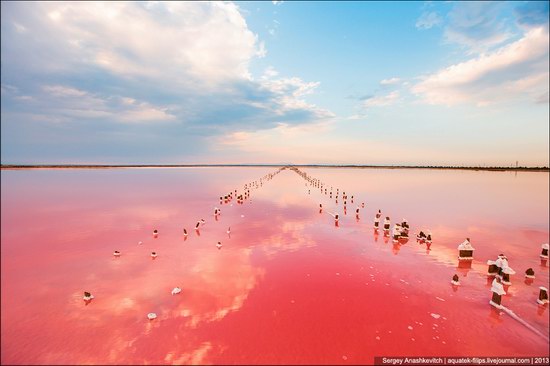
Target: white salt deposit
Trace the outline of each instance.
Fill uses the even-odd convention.
[[[547,341],[549,340],[548,336],[542,333],[528,323],[517,315],[511,310],[503,306],[502,309],[503,310],[514,319],[521,323],[521,324],[543,338]]]

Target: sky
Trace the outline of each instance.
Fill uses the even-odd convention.
[[[229,2],[1,2],[1,164],[169,164],[206,163],[471,165],[486,166],[549,166],[549,2],[293,2],[287,1]]]

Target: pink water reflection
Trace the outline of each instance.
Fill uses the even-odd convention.
[[[548,267],[540,267],[540,244],[548,241],[548,173],[510,173],[333,169],[303,169],[308,173],[355,197],[344,215],[341,196],[338,204],[288,169],[251,192],[251,200],[219,206],[218,197],[274,170],[265,168],[200,168],[196,169],[149,169],[2,171],[2,363],[152,363],[157,364],[208,363],[370,363],[376,355],[513,355],[534,356],[547,355],[548,340],[514,319],[491,308],[485,261],[504,251],[516,273],[502,303],[541,334],[549,333],[548,310],[535,304],[539,286],[548,283]],[[429,227],[434,239],[431,252],[412,238],[403,246],[373,235],[372,219],[379,208],[394,221],[408,218],[412,232]],[[476,250],[472,268],[458,268],[456,246],[468,236]],[[528,266],[534,269],[537,277],[530,286],[523,281],[523,273]],[[454,272],[460,275],[461,287],[453,289],[449,282]],[[96,297],[86,306],[81,298],[85,289]],[[207,220],[197,236],[193,227],[199,218]],[[366,203],[357,221],[354,211],[361,201]],[[339,227],[328,213],[340,213]],[[213,207],[221,207],[223,213],[215,220]],[[184,290],[178,295],[169,294],[176,285]],[[150,322],[145,315],[154,311],[158,318]],[[113,249],[121,251],[121,258],[112,257]],[[153,228],[160,230],[157,239],[152,236]],[[159,254],[153,261],[149,255],[152,250]],[[183,227],[190,233],[184,239]]]

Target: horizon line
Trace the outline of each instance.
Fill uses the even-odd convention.
[[[549,166],[538,166],[534,167],[522,166],[498,166],[452,165],[386,165],[364,164],[292,164],[286,163],[280,164],[258,163],[204,164],[197,164],[0,164],[0,169],[29,169],[52,168],[62,168],[66,169],[75,168],[146,168],[151,167],[166,168],[189,167],[303,167],[340,168],[368,168],[391,169],[443,169],[466,170],[515,171],[550,171]]]

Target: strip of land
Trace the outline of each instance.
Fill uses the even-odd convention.
[[[0,169],[10,169],[14,170],[19,169],[101,169],[124,168],[190,168],[213,167],[281,167],[289,166],[303,168],[345,168],[368,169],[423,169],[446,170],[465,170],[488,171],[527,171],[550,172],[549,167],[526,167],[522,166],[516,167],[503,167],[493,166],[489,167],[485,166],[437,166],[415,165],[347,165],[325,164],[148,164],[144,165],[136,164],[122,165],[118,164],[114,165],[94,164],[95,165],[85,164],[66,164],[60,165],[56,164],[48,165],[29,165],[1,164]]]

